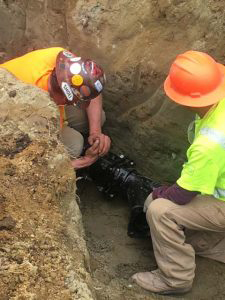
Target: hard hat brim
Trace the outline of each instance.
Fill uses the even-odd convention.
[[[222,74],[224,75],[219,86],[213,91],[210,93],[196,97],[195,98],[190,96],[184,95],[177,92],[173,89],[171,83],[170,78],[168,75],[164,83],[164,90],[167,96],[173,101],[181,105],[192,107],[203,107],[215,104],[216,103],[225,98],[225,66],[221,64],[218,63],[219,68]]]

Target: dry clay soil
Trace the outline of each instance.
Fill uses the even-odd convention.
[[[81,200],[81,207],[86,234],[86,238],[88,249],[90,253],[92,274],[95,289],[99,300],[107,300],[105,299],[120,300],[124,299],[128,300],[139,299],[143,300],[152,299],[173,299],[173,297],[157,296],[143,290],[131,282],[130,276],[136,272],[141,271],[148,271],[156,268],[156,264],[150,241],[149,239],[133,239],[127,236],[127,223],[129,216],[129,209],[122,199],[117,198],[111,199],[106,199],[96,188],[92,183],[85,182],[78,184],[78,190]],[[196,276],[193,287],[191,292],[178,298],[187,300],[192,299],[225,299],[225,265],[205,258],[196,257],[196,262],[197,266],[196,271]]]

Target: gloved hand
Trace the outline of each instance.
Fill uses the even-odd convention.
[[[144,203],[143,210],[144,213],[146,213],[150,204],[153,200],[152,196],[152,192],[146,199]]]

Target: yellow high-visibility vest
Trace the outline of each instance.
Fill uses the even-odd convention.
[[[201,120],[200,118],[195,121],[195,136],[192,144],[187,151],[187,157],[188,161],[183,165],[181,176],[177,181],[177,184],[183,188],[192,191],[198,191],[202,194],[214,195],[218,199],[225,201],[225,98],[216,105],[211,108],[205,116]]]

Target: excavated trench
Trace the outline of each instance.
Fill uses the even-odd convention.
[[[113,144],[116,152],[120,149],[134,159],[140,172],[161,181],[173,182],[178,176],[185,157],[187,142],[184,138],[187,125],[193,116],[168,101],[163,94],[161,87],[170,63],[178,53],[191,49],[208,52],[214,56],[219,62],[224,63],[224,29],[225,5],[223,1],[143,0],[139,1],[121,0],[116,1],[106,0],[75,1],[47,0],[30,1],[0,0],[0,62],[31,50],[53,46],[62,46],[95,59],[103,65],[107,73],[108,81],[104,96],[104,104],[107,116],[106,130],[113,139]],[[129,279],[134,272],[156,269],[156,263],[149,238],[141,239],[130,238],[127,234],[127,226],[130,212],[127,202],[117,196],[111,199],[104,197],[90,181],[78,181],[79,206],[82,213],[83,226],[80,222],[80,213],[75,202],[60,199],[60,204],[66,212],[64,218],[58,208],[58,196],[70,194],[64,186],[68,187],[68,177],[72,191],[73,180],[70,173],[65,175],[61,167],[53,175],[50,170],[40,181],[39,192],[35,200],[33,186],[37,184],[37,180],[30,181],[37,174],[46,174],[42,159],[46,146],[41,144],[33,145],[29,138],[31,124],[26,129],[22,139],[19,133],[12,146],[10,136],[5,135],[6,104],[1,110],[2,135],[7,146],[0,149],[0,156],[20,162],[20,151],[28,149],[19,168],[16,185],[13,177],[15,166],[2,159],[2,177],[7,183],[12,182],[15,195],[20,191],[21,197],[16,198],[7,188],[0,193],[0,204],[3,208],[1,218],[10,213],[20,226],[13,231],[1,232],[4,246],[0,245],[0,258],[5,264],[4,269],[0,269],[3,280],[0,279],[0,299],[35,299],[40,300],[93,299],[83,286],[87,283],[98,300],[167,299],[147,292],[133,284]],[[225,299],[225,265],[203,258],[197,258],[196,276],[192,291],[180,299]],[[18,93],[20,97],[17,103],[29,106],[30,99],[29,88],[24,103],[22,92]],[[83,230],[84,226],[86,243],[90,256],[90,276],[86,248],[82,238]],[[40,124],[40,139],[48,138],[49,130],[43,131]],[[48,149],[53,157],[58,157],[53,143]],[[44,190],[48,178],[52,193]],[[55,196],[55,186],[60,186],[59,193]],[[7,150],[15,144],[15,153]],[[64,153],[61,149],[61,160],[65,162]],[[26,183],[28,190],[26,198],[24,188]],[[49,217],[54,211],[54,222]],[[15,96],[9,94],[9,103]],[[22,183],[20,172],[26,179]],[[33,212],[33,206],[38,213],[37,217]],[[42,95],[37,95],[36,103]],[[23,238],[27,243],[20,243]],[[20,114],[24,116],[23,107]],[[40,148],[43,153],[39,156]]]

